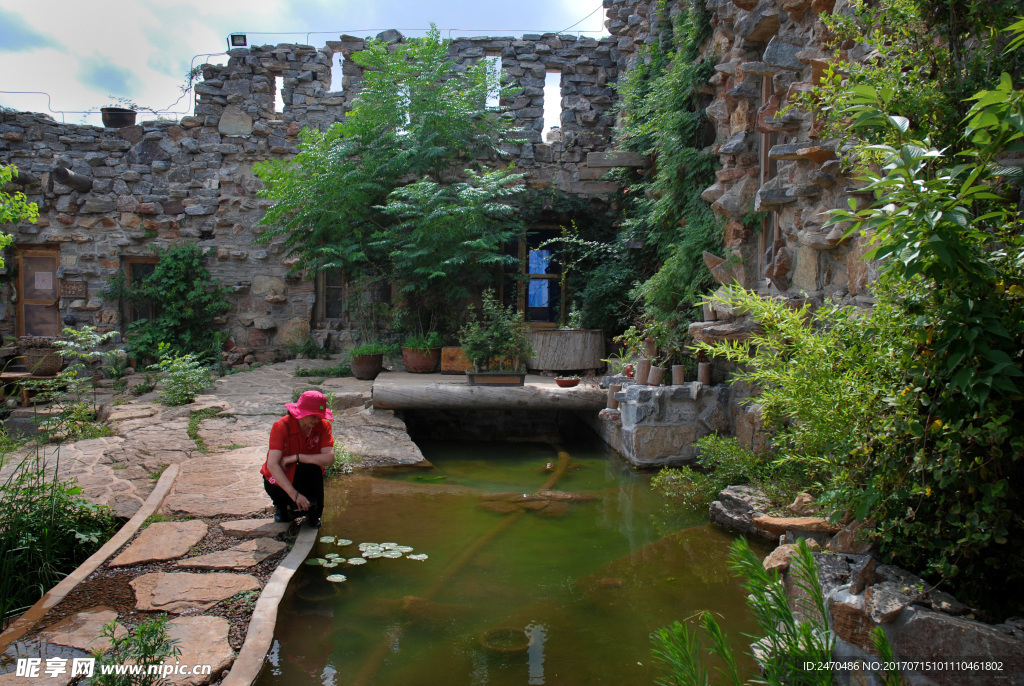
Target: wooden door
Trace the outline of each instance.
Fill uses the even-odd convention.
[[[59,281],[57,277],[57,270],[60,261],[59,248],[38,247],[21,249],[15,254],[18,270],[18,327],[18,335],[45,336],[59,336],[61,329],[59,310]]]

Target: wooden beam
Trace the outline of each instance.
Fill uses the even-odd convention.
[[[552,384],[527,384],[522,387],[499,387],[471,386],[465,383],[426,383],[408,384],[377,379],[373,385],[372,400],[374,408],[383,409],[487,410],[498,409],[543,410],[581,410],[598,411],[604,407],[606,402],[606,392],[596,386],[579,386],[569,389],[560,388]]]

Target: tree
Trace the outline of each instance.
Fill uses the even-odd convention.
[[[325,132],[307,129],[301,135],[300,152],[290,161],[267,161],[254,168],[266,185],[262,196],[276,201],[261,222],[269,228],[262,241],[285,235],[285,246],[301,259],[298,267],[312,272],[340,267],[353,276],[382,276],[400,283],[415,328],[425,328],[445,310],[458,309],[470,290],[486,282],[495,266],[515,261],[503,254],[503,243],[520,233],[520,225],[509,201],[521,190],[521,177],[503,164],[503,146],[516,143],[510,118],[485,107],[487,95],[499,90],[497,76],[483,60],[463,70],[448,57],[448,44],[434,27],[428,36],[391,46],[375,41],[352,58],[366,69],[359,96],[348,116]]]
[[[38,206],[27,201],[23,192],[16,192],[11,194],[0,190],[0,221],[0,225],[22,221],[35,222],[38,216]],[[10,182],[13,177],[17,175],[18,171],[15,165],[0,167],[0,189]],[[0,252],[14,240],[11,236],[0,232]],[[3,268],[4,264],[2,257],[0,257],[0,268]]]

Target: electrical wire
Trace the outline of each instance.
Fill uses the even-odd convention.
[[[588,19],[603,8],[603,2],[589,14],[574,24],[557,33],[564,33],[575,27]],[[604,32],[602,31],[580,31],[589,33],[596,32]]]

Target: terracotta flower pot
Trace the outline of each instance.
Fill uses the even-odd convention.
[[[698,376],[697,380],[701,383],[707,385],[711,385],[711,363],[707,362],[702,362],[698,364]]]
[[[671,377],[672,385],[681,385],[685,383],[685,365],[672,365],[671,370]]]
[[[608,389],[607,400],[607,407],[610,409],[618,409],[619,403],[615,396],[615,395],[621,388],[621,384],[610,384]]]
[[[134,125],[136,122],[137,111],[131,109],[112,107],[101,108],[101,117],[104,127],[109,128],[121,128]]]
[[[635,383],[639,385],[647,385],[648,378],[651,367],[651,359],[641,358],[637,363],[634,376]]]
[[[441,355],[441,348],[419,349],[403,347],[402,350],[403,364],[407,372],[414,373],[431,373],[437,370]]]
[[[361,355],[352,357],[350,361],[350,368],[355,378],[362,380],[373,380],[381,371],[383,367],[383,354],[376,354],[374,355]]]
[[[556,377],[555,381],[558,386],[564,388],[569,388],[574,387],[578,385],[581,379],[575,378],[568,378]]]
[[[648,386],[661,386],[667,368],[651,365],[648,377]]]

